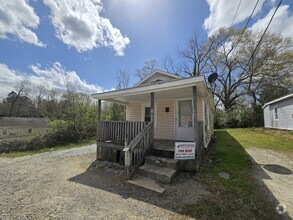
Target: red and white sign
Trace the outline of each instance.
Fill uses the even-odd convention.
[[[175,142],[175,146],[174,159],[182,160],[186,160],[195,159],[195,142]]]

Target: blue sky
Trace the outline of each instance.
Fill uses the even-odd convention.
[[[5,97],[7,93],[16,88],[20,81],[26,80],[36,86],[40,84],[50,89],[64,89],[66,82],[69,82],[79,90],[88,93],[98,92],[111,89],[116,86],[116,73],[118,68],[127,70],[131,75],[131,84],[139,80],[133,74],[136,68],[141,67],[144,60],[155,59],[160,63],[167,55],[178,60],[177,50],[183,47],[195,31],[203,40],[220,28],[230,26],[240,1],[222,0],[94,0],[75,1],[71,0],[22,0],[14,1],[0,0],[0,97]],[[293,2],[289,0],[284,0],[269,30],[287,36],[293,37]],[[266,26],[273,11],[279,1],[275,0],[260,0],[255,13],[248,28],[255,29],[262,29]],[[256,0],[242,0],[234,24],[241,27],[247,20],[252,10]]]

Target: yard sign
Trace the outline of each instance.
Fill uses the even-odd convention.
[[[175,142],[175,148],[174,159],[185,160],[195,159],[195,142]]]

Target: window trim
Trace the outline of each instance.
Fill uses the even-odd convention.
[[[152,106],[148,103],[142,103],[141,116],[141,120],[144,121],[145,121],[145,109],[146,107],[150,107]],[[154,110],[154,126],[156,129],[157,125],[157,103],[155,103]]]
[[[274,120],[276,121],[280,120],[279,119],[278,106],[275,106],[274,109]],[[277,111],[276,112],[276,110],[277,110]],[[277,116],[277,117],[276,118],[276,116]]]

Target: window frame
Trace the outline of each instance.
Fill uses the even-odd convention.
[[[275,106],[274,109],[274,120],[276,121],[280,120],[279,119],[278,106]]]

